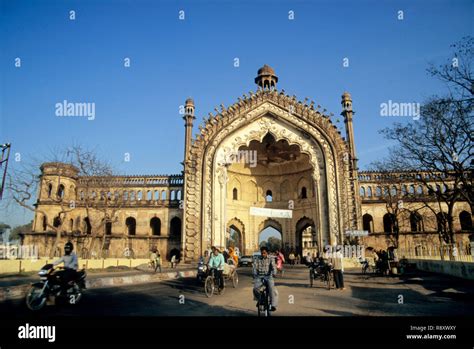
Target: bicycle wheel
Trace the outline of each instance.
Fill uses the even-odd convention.
[[[265,317],[269,317],[270,315],[270,309],[271,305],[270,302],[270,298],[267,291],[266,293],[265,291],[265,304],[264,315]]]
[[[208,276],[205,281],[204,290],[205,288],[205,293],[208,298],[212,297],[212,296],[214,293],[215,286],[214,285],[214,278],[213,280],[212,276]]]
[[[232,278],[232,283],[234,288],[236,288],[238,285],[239,280],[237,272],[235,271]]]
[[[264,312],[264,303],[263,292],[260,292],[259,297],[257,303],[257,309],[258,317],[259,317],[263,316]]]

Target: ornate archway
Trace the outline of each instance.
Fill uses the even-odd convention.
[[[252,140],[260,141],[269,133],[277,140],[283,140],[299,146],[302,153],[308,155],[313,171],[313,178],[318,210],[316,226],[328,243],[342,242],[342,231],[348,228],[350,210],[348,165],[344,161],[344,155],[347,151],[347,145],[326,116],[294,99],[274,91],[260,91],[222,111],[219,115],[210,118],[192,145],[189,158],[185,165],[185,214],[183,247],[186,259],[191,260],[197,257],[202,249],[213,243],[222,245],[226,229],[224,208],[226,179],[226,159],[230,152],[242,146],[248,146]]]
[[[226,247],[229,247],[230,244],[229,241],[232,241],[234,246],[232,247],[238,247],[239,251],[240,251],[241,255],[246,253],[245,248],[245,227],[242,221],[235,217],[229,221],[228,221],[226,230],[227,234],[226,239]],[[239,235],[239,239],[238,239],[231,235],[235,233]]]

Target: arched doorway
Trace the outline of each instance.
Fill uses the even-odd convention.
[[[463,211],[459,214],[459,218],[462,232],[463,231],[472,231],[473,229],[472,216],[469,212],[465,211]]]
[[[128,217],[125,222],[127,229],[127,234],[130,235],[135,235],[136,233],[136,219],[133,217]]]
[[[196,259],[205,248],[212,244],[225,245],[226,225],[228,218],[237,215],[247,214],[249,207],[263,208],[279,210],[290,209],[289,200],[304,202],[308,207],[297,206],[301,211],[298,217],[307,212],[317,220],[315,225],[324,242],[333,243],[340,242],[343,237],[342,226],[347,226],[346,215],[340,213],[347,211],[349,200],[342,200],[344,187],[337,184],[348,183],[349,174],[340,156],[340,150],[347,148],[344,140],[334,129],[332,124],[304,104],[281,95],[260,92],[248,99],[252,101],[246,109],[232,107],[225,123],[210,121],[195,144],[197,151],[192,154],[185,175],[185,189],[188,194],[186,204],[189,209],[184,211],[184,219],[186,238],[183,245],[187,260]],[[256,235],[259,218],[244,218],[248,232],[249,248],[255,248],[258,243]],[[237,200],[233,200],[232,175],[238,175],[242,188],[237,191]],[[308,185],[304,185],[306,192],[295,188],[301,175],[308,178]],[[282,193],[280,189],[285,179],[290,182],[290,191]],[[230,158],[233,153],[246,160],[239,164]],[[283,204],[282,197],[289,193],[293,196]],[[314,128],[316,121],[305,123],[305,119],[319,121],[320,125]],[[245,188],[246,183],[255,183],[255,188]],[[268,187],[263,184],[270,180],[274,186]],[[233,204],[236,206],[233,213],[228,207]],[[282,216],[270,214],[266,217],[278,217]],[[356,213],[357,203],[351,210]],[[293,230],[288,225],[288,234]],[[260,143],[254,147],[252,142]],[[290,107],[294,112],[288,113]],[[242,106],[248,102],[240,102]],[[296,178],[288,179],[289,175]]]
[[[227,226],[226,245],[225,243],[226,248],[232,247],[241,255],[246,254],[245,247],[244,238],[245,228],[243,222],[237,218],[233,218],[228,222]]]
[[[157,236],[161,235],[161,222],[159,218],[158,217],[154,217],[150,220],[150,224],[151,232],[153,236]]]
[[[240,231],[236,226],[233,225],[229,227],[229,235],[227,239],[226,246],[228,248],[232,248],[239,253],[243,252],[242,243],[242,235]]]
[[[180,217],[173,217],[170,222],[169,237],[168,241],[167,254],[169,261],[173,255],[176,255],[176,259],[180,259],[181,235],[181,229],[182,225]]]
[[[261,231],[259,235],[259,249],[261,246],[265,246],[271,251],[281,250],[283,246],[282,245],[282,235],[280,231],[271,226],[269,226]]]
[[[310,253],[311,256],[319,251],[321,241],[318,241],[318,235],[316,230],[315,225],[313,220],[307,217],[304,217],[297,221],[295,232],[296,241],[295,252],[302,257]]]

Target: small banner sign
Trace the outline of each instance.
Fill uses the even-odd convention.
[[[250,207],[250,215],[257,216],[261,216],[279,218],[292,218],[292,210],[278,209],[261,208],[257,207]]]
[[[362,230],[349,230],[345,232],[345,235],[352,236],[368,236],[368,231]]]

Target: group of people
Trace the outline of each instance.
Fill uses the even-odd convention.
[[[375,250],[373,251],[373,255],[375,266],[378,271],[383,274],[388,274],[390,271],[390,263],[393,262],[398,262],[398,258],[395,249],[392,248],[387,251],[388,250]]]
[[[318,251],[317,255],[313,256],[309,253],[305,256],[305,264],[308,266],[313,266],[316,268],[319,266],[330,266],[332,271],[336,288],[340,290],[345,290],[344,283],[344,274],[343,255],[341,246],[337,246],[335,250],[331,252],[329,248],[325,248],[322,256]]]
[[[158,268],[160,273],[162,272],[162,259],[160,251],[156,248],[151,249],[150,260],[150,264],[156,274]],[[174,255],[173,253],[170,260],[170,264],[171,268],[176,268],[178,263],[178,258],[175,253]]]

